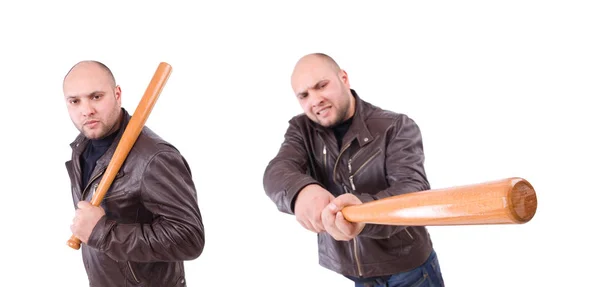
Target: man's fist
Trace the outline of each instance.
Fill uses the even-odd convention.
[[[318,233],[325,231],[321,218],[321,214],[326,205],[335,198],[330,192],[315,184],[311,184],[303,188],[299,193],[296,198],[294,211],[297,221],[305,228],[311,231]]]
[[[365,223],[353,223],[345,220],[341,211],[345,206],[357,205],[362,203],[359,198],[352,194],[348,193],[340,196],[331,201],[331,202],[322,212],[321,216],[325,230],[335,239],[339,241],[347,241],[356,237],[365,227]]]
[[[87,244],[90,235],[97,222],[106,214],[103,208],[94,206],[86,201],[80,201],[77,205],[78,209],[76,211],[71,228],[72,233],[83,242]]]

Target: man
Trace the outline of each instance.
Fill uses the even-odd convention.
[[[202,253],[205,242],[204,228],[197,201],[197,197],[189,166],[176,148],[145,127],[142,131],[106,194],[100,207],[93,206],[89,203],[131,117],[121,105],[121,88],[117,85],[110,69],[98,61],[82,61],[74,66],[65,77],[63,85],[64,96],[71,120],[80,133],[71,145],[73,150],[72,157],[66,164],[72,187],[72,194],[76,210],[71,229],[74,235],[82,241],[82,255],[90,286],[186,286],[183,261],[196,259]]]
[[[393,226],[353,223],[346,221],[340,211],[346,206],[355,205],[395,195],[429,189],[429,185],[424,169],[424,158],[421,134],[415,122],[405,115],[384,110],[361,99],[355,90],[351,89],[347,73],[339,67],[335,61],[325,54],[316,53],[304,56],[296,64],[291,77],[292,88],[304,112],[291,119],[282,144],[275,158],[270,161],[264,173],[264,185],[266,193],[281,212],[295,215],[298,222],[305,228],[318,234],[319,265],[341,274],[354,281],[356,286],[444,286],[438,260],[426,228],[413,226]]]

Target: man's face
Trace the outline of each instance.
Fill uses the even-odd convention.
[[[85,135],[88,139],[100,139],[117,130],[120,117],[121,95],[121,91],[119,86],[115,86],[107,72],[98,66],[93,64],[82,64],[74,68],[65,80],[63,87],[64,95],[70,117],[76,128]]]
[[[317,57],[301,60],[297,65],[292,76],[292,87],[305,114],[313,121],[325,127],[332,127],[350,118],[354,113],[354,99],[351,94],[348,78],[346,72],[342,70],[337,71],[328,63],[324,60]]]

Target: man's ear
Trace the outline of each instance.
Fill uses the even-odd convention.
[[[122,93],[121,89],[119,85],[117,85],[114,89],[115,98],[119,104],[120,106],[121,104],[121,93]]]
[[[347,72],[345,70],[341,69],[340,70],[338,74],[339,74],[340,79],[345,86],[349,89],[350,88],[350,84]]]

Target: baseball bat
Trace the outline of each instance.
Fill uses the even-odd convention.
[[[414,226],[467,225],[505,224],[521,224],[529,222],[535,215],[537,208],[537,197],[534,188],[527,180],[517,177],[503,179],[467,185],[420,191],[383,198],[357,205],[349,206],[342,209],[342,213],[346,220],[351,222],[390,225]]]
[[[150,114],[172,71],[171,65],[162,61],[158,66],[143,96],[126,127],[124,132],[109,163],[105,172],[92,198],[90,203],[95,206],[99,206],[112,183],[116,175],[124,162],[142,130]],[[66,244],[77,251],[80,247],[81,243],[80,239],[72,235]]]

